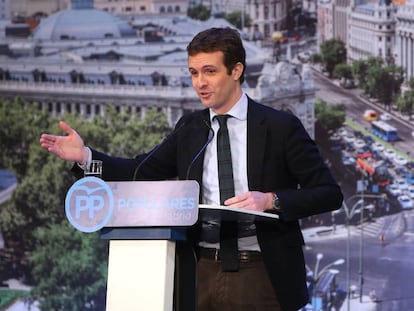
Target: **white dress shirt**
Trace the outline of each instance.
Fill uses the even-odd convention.
[[[236,195],[249,191],[247,173],[247,115],[248,99],[244,92],[240,99],[227,114],[233,116],[227,120],[232,159],[233,173]],[[212,140],[206,149],[204,159],[202,186],[202,203],[210,205],[220,205],[219,183],[218,176],[217,149],[217,132],[219,128],[218,121],[214,118],[216,114],[210,108],[210,115],[211,125],[215,134]],[[260,250],[256,235],[252,236],[244,237],[238,239],[239,250]],[[211,248],[219,248],[219,243],[209,243],[201,241],[199,246]]]

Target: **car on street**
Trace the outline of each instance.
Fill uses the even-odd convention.
[[[393,184],[389,184],[386,188],[387,191],[390,195],[395,197],[396,196],[400,196],[402,193],[401,189],[397,186],[399,185]]]
[[[378,119],[378,115],[376,111],[371,109],[367,109],[369,110],[365,110],[364,115],[363,113],[364,120],[369,121],[376,121]]]
[[[348,143],[352,143],[354,142],[356,138],[351,134],[349,133],[343,136],[343,140]]]
[[[396,178],[393,183],[394,184],[398,186],[398,187],[401,191],[402,192],[408,189],[408,185],[409,186],[406,180],[407,179],[401,178]]]
[[[401,195],[399,196],[398,196],[397,200],[399,203],[402,209],[412,209],[413,207],[413,201],[406,195]]]
[[[385,113],[381,114],[379,118],[381,119],[379,120],[385,121],[389,121],[393,118],[392,117],[389,113]]]
[[[342,128],[338,129],[337,134],[342,137],[343,137],[349,134],[349,133],[346,128],[340,127]]]
[[[348,154],[343,154],[342,157],[342,164],[345,165],[355,166],[356,165],[356,161],[355,158]]]
[[[360,149],[365,147],[366,145],[365,141],[361,139],[355,139],[357,140],[353,140],[355,141],[353,142],[356,149]]]
[[[393,149],[390,149],[388,148],[384,150],[383,153],[385,157],[389,159],[393,159],[395,157],[396,153]]]
[[[405,164],[409,161],[408,160],[400,155],[395,155],[393,159],[394,163],[401,166],[407,165]]]
[[[378,142],[374,142],[371,147],[374,151],[383,151],[385,148],[383,144],[382,146],[382,144]]]
[[[414,186],[409,186],[408,190],[407,188],[406,194],[413,200],[414,200]]]

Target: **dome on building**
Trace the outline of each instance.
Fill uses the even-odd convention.
[[[116,17],[104,11],[93,9],[70,9],[58,12],[42,20],[41,21],[33,33],[33,38],[40,40],[68,40],[91,39],[116,38],[135,36],[135,31],[127,22]]]

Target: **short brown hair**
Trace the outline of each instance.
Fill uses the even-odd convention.
[[[228,74],[232,74],[231,73],[237,63],[241,63],[243,66],[243,71],[239,79],[240,83],[244,83],[244,74],[246,67],[246,53],[239,33],[236,29],[228,28],[212,28],[202,31],[196,35],[188,45],[187,50],[189,56],[193,56],[202,52],[206,53],[213,52],[222,51],[224,55],[224,65],[226,66]]]

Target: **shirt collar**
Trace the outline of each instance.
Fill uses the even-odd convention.
[[[248,104],[247,95],[243,92],[242,95],[236,104],[229,110],[227,114],[239,120],[243,121],[247,119],[247,110]],[[210,121],[214,120],[213,119],[217,114],[210,109]]]

